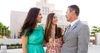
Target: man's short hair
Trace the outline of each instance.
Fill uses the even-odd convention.
[[[67,7],[70,8],[68,9],[74,10],[76,15],[78,16],[80,12],[79,7],[76,5],[72,5]]]

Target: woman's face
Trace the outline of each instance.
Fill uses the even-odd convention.
[[[37,22],[40,23],[41,23],[42,15],[40,11],[37,17]]]
[[[55,24],[53,25],[57,24],[58,19],[56,18],[58,17],[54,15],[52,20],[52,24]]]

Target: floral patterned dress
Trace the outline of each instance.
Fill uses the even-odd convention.
[[[62,44],[61,38],[59,38],[55,39],[55,35],[53,33],[49,39],[49,42],[47,44],[47,48],[46,53],[60,53],[61,52],[61,48]]]

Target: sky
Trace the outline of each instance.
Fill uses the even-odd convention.
[[[100,3],[100,0],[47,0],[48,3],[54,4],[56,10],[62,10],[64,16],[67,10],[67,7],[70,5],[75,4],[79,6],[80,10],[80,15],[79,16],[80,20],[85,21],[87,22],[90,28],[93,26],[100,26],[100,17],[99,19],[100,15],[99,17],[100,13],[100,5],[99,7]],[[0,23],[1,21],[4,25],[9,26],[10,26],[10,13],[12,10],[19,11],[28,12],[28,11],[31,7],[35,7],[36,5],[35,6],[36,2],[39,2],[41,0],[0,0]]]

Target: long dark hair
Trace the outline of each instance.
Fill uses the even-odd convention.
[[[48,42],[49,42],[49,38],[51,35],[52,23],[52,21],[54,17],[55,13],[51,13],[49,14],[48,14],[46,23],[45,30],[45,41]],[[55,30],[56,34],[55,32],[55,38],[58,38],[62,36],[61,33],[61,28],[57,27],[57,24]],[[59,32],[60,32],[60,33],[59,34]]]
[[[24,35],[25,30],[27,29],[27,35],[25,36],[29,36],[33,31],[37,24],[37,19],[36,19],[40,11],[40,9],[35,7],[33,8],[31,8],[28,13],[25,21],[24,22],[24,23],[21,29],[20,36]]]

